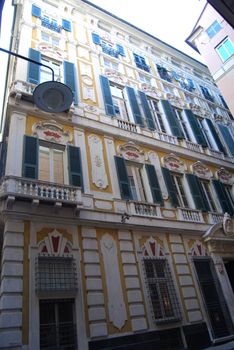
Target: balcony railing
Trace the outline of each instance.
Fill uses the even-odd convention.
[[[207,153],[212,156],[220,159],[224,159],[224,154],[222,152],[215,150],[211,149],[207,149]]]
[[[196,152],[203,153],[203,147],[202,149],[201,145],[197,144],[187,140],[183,140],[182,143],[185,147],[191,150]]]
[[[30,199],[36,199],[49,201],[56,202],[61,202],[72,203],[76,204],[81,203],[81,189],[73,186],[56,184],[48,183],[44,181],[25,179],[26,178],[10,177],[5,177],[2,182],[0,186],[0,196],[11,195],[17,197],[22,197]]]
[[[223,221],[223,217],[224,215],[219,213],[209,212],[208,217],[208,222],[212,224],[219,223],[217,222],[221,222]]]
[[[202,214],[199,210],[190,209],[184,208],[178,208],[179,220],[186,221],[201,223],[205,222],[204,221]]]
[[[35,84],[30,83],[25,81],[17,80],[18,81],[14,81],[11,86],[11,92],[18,92],[32,95],[33,91],[35,88]]]
[[[127,131],[133,132],[137,132],[137,126],[133,123],[131,123],[127,121],[121,119],[117,119],[118,125],[118,127]]]
[[[156,138],[161,139],[159,140],[163,141],[173,144],[178,145],[179,143],[177,137],[170,135],[167,134],[159,131],[156,131]]]
[[[128,203],[129,209],[128,207],[128,212],[132,214],[131,215],[150,216],[157,217],[161,217],[160,208],[158,205],[149,203],[133,201],[132,201]]]

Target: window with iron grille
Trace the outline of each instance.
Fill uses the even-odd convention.
[[[39,257],[36,262],[36,290],[38,293],[57,292],[63,292],[68,293],[75,292],[77,289],[77,284],[76,269],[74,259],[69,257]]]
[[[146,277],[146,282],[151,304],[154,319],[157,324],[175,322],[181,320],[181,315],[180,308],[175,288],[168,263],[166,259],[162,258],[157,258],[153,259],[144,259],[144,266]]]

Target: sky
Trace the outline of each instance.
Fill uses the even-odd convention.
[[[199,61],[205,63],[199,54],[197,53],[185,43],[185,39],[188,37],[197,21],[206,3],[206,0],[127,0],[88,0],[92,3],[104,9],[136,26],[145,31],[194,58]]]

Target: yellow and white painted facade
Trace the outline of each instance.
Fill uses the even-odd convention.
[[[234,240],[232,187],[234,170],[232,148],[232,117],[219,98],[219,92],[205,66],[163,42],[85,1],[61,0],[15,1],[16,17],[14,37],[11,50],[28,57],[30,48],[39,54],[42,63],[51,65],[61,81],[65,81],[64,61],[72,63],[77,100],[66,113],[52,114],[41,111],[33,103],[31,96],[36,85],[28,81],[30,69],[26,61],[11,59],[9,75],[9,95],[6,105],[5,127],[2,151],[1,214],[2,262],[0,296],[0,349],[47,349],[49,345],[54,349],[149,349],[153,346],[165,349],[199,349],[213,342],[229,340],[233,335],[234,296],[233,292],[233,266]],[[113,95],[114,116],[107,115],[104,87],[100,75],[109,81],[109,89],[114,86],[121,91],[127,86],[157,102],[159,111],[150,108],[156,124],[160,115],[165,129],[147,127],[147,113],[138,95],[137,100],[144,126],[136,121],[129,95],[124,91],[122,97]],[[207,146],[199,144],[184,110],[193,111],[208,134]],[[202,186],[210,210],[199,210],[187,174],[192,174]],[[162,100],[179,111],[178,119],[185,137],[175,137]],[[122,160],[127,169],[131,198],[124,197],[116,157]],[[25,172],[34,151],[26,148],[27,139],[39,148],[39,156],[30,163],[36,175],[31,177]],[[174,206],[165,172],[171,174],[178,203]],[[49,179],[43,177],[41,154],[46,147],[48,156],[45,170]],[[80,151],[79,169],[71,162],[71,149]],[[213,102],[207,100],[199,89],[200,84],[213,95]],[[73,326],[65,335],[59,327],[67,322],[65,314]],[[192,79],[197,87],[189,91],[181,82],[182,77],[185,83]],[[170,82],[160,76],[157,63],[170,75]],[[229,132],[226,140],[216,123],[221,123]],[[80,187],[71,183],[71,171],[79,178]],[[204,283],[215,292],[210,301]],[[57,278],[46,266],[46,262],[57,271]],[[121,46],[125,54],[116,53],[116,45]],[[134,62],[134,54],[146,60]],[[215,302],[215,310],[209,309],[209,302]],[[45,309],[51,312],[44,323]],[[207,120],[211,120],[216,131],[209,127]],[[219,197],[218,186],[226,193]],[[225,152],[221,152],[217,136]],[[201,271],[207,271],[206,281]],[[65,268],[56,266],[63,261]],[[156,201],[160,191],[161,203]],[[157,195],[151,188],[157,187]]]

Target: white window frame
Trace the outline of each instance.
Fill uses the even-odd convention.
[[[145,202],[147,201],[147,195],[145,186],[144,182],[143,171],[142,173],[143,168],[143,164],[136,163],[134,162],[126,161],[126,165],[129,181],[130,186],[134,201]],[[135,193],[133,193],[130,177],[128,169],[131,171],[132,178],[134,183]]]
[[[52,68],[54,72],[54,80],[56,81],[63,82],[63,66],[62,62],[58,61],[57,61],[46,56],[42,56],[41,59],[41,63]],[[40,69],[40,83],[47,81],[51,81],[52,79],[52,75],[51,70],[45,67],[41,66]],[[42,78],[42,75],[44,75],[44,78]],[[48,74],[48,78],[47,76]]]
[[[217,46],[215,47],[216,51],[223,62],[225,62],[231,57],[234,55],[234,45],[230,39],[231,38],[227,37]],[[228,56],[227,58],[224,57],[219,50],[221,48],[223,48],[225,52]],[[227,48],[225,44],[228,42],[230,42],[230,44],[232,47],[232,51],[230,52],[228,48]]]
[[[118,118],[126,121],[130,121],[130,118],[127,106],[127,101],[125,92],[124,87],[121,86],[110,81],[110,87],[113,103],[117,119]],[[119,94],[114,94],[115,89],[117,89],[121,91],[121,96],[117,95]],[[117,107],[119,111],[119,113],[116,113],[116,111],[115,107]]]
[[[171,173],[172,179],[176,189],[177,197],[178,200],[181,207],[186,208],[190,208],[190,205],[185,186],[185,180],[183,174],[178,173],[171,171]],[[182,187],[182,192],[181,190]]]
[[[165,125],[165,121],[163,119],[163,115],[159,108],[159,101],[156,100],[148,96],[147,95],[147,100],[148,102],[153,115],[155,124],[156,126],[157,131],[168,134],[167,133],[167,130]]]
[[[68,171],[65,170],[68,169],[67,156],[67,149],[65,145],[58,144],[41,140],[39,142],[39,148],[38,153],[39,151],[38,160],[38,177],[40,181],[40,177],[40,147],[44,147],[49,149],[49,165],[50,167],[49,172],[50,178],[47,182],[54,182],[54,172],[53,167],[54,163],[53,162],[54,150],[59,150],[64,153],[63,154],[62,156],[63,160],[63,183],[60,184],[63,185],[67,185],[68,183]],[[43,180],[41,180],[41,181],[45,181]]]
[[[217,208],[212,191],[211,189],[210,182],[206,180],[200,178],[200,182],[202,187],[207,201],[211,212],[217,212]]]

